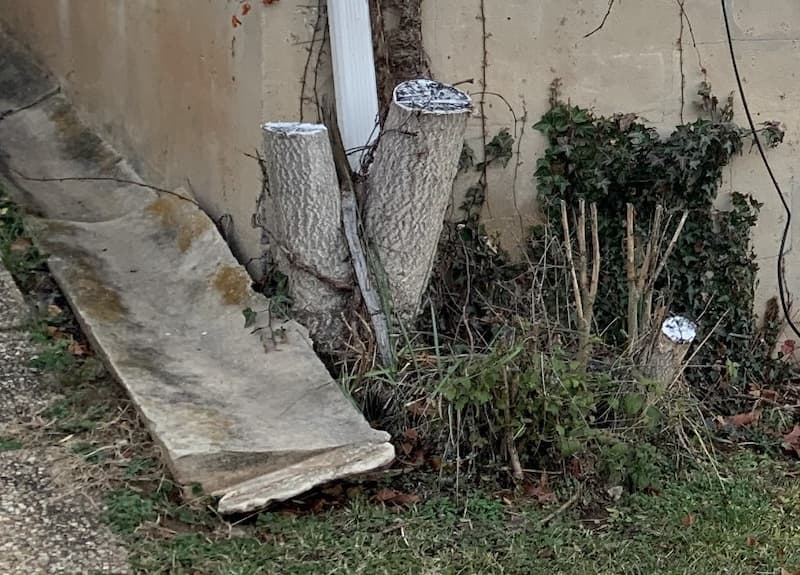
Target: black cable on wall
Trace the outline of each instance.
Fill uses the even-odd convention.
[[[726,0],[721,0],[722,12],[731,60],[742,104],[756,145],[774,187],[779,197],[786,215],[786,220],[781,239],[777,263],[778,288],[781,306],[787,323],[798,338],[800,338],[800,331],[791,318],[790,307],[787,296],[784,265],[784,255],[787,239],[791,224],[792,214],[791,209],[769,163],[764,147],[760,139],[748,105],[737,63],[727,7]]]

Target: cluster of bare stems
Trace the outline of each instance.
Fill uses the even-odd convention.
[[[643,249],[641,239],[637,237],[635,226],[636,213],[632,204],[627,204],[625,246],[627,283],[628,287],[627,328],[628,348],[631,354],[639,356],[646,361],[651,357],[658,342],[652,335],[654,326],[660,327],[666,316],[666,309],[662,306],[654,312],[653,305],[657,281],[663,272],[684,227],[689,212],[684,211],[670,235],[672,216],[665,218],[663,205],[657,206]],[[561,219],[564,243],[563,247],[567,262],[576,312],[578,332],[577,360],[585,368],[591,355],[594,308],[599,283],[601,260],[597,208],[595,202],[589,205],[589,225],[591,232],[591,270],[589,248],[587,241],[587,212],[585,199],[578,202],[577,213],[571,218],[565,201],[561,200]],[[573,253],[573,235],[576,239],[577,253]]]

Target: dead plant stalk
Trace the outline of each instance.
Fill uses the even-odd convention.
[[[578,264],[577,271],[573,255],[570,226],[565,200],[561,200],[561,215],[564,238],[564,248],[572,282],[573,294],[575,301],[579,335],[579,340],[577,360],[581,365],[586,366],[591,350],[591,328],[593,320],[593,311],[599,283],[600,263],[600,251],[597,208],[595,203],[590,204],[590,213],[592,237],[592,261],[591,280],[589,275],[586,233],[586,209],[585,200],[581,199],[579,202],[577,219],[575,223],[578,248]]]

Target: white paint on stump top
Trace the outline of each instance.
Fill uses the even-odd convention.
[[[675,343],[691,343],[696,338],[696,325],[688,319],[682,316],[673,316],[664,321],[662,325],[662,333],[668,338]]]
[[[316,134],[327,131],[327,127],[322,124],[305,123],[295,122],[270,122],[262,124],[262,130],[285,135],[309,135]]]
[[[399,106],[407,110],[438,114],[454,114],[470,112],[473,107],[471,98],[467,93],[447,84],[425,79],[416,79],[401,83],[394,90],[394,102]]]

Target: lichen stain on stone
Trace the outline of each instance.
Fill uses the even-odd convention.
[[[74,279],[80,299],[80,307],[82,312],[94,319],[106,322],[115,322],[126,316],[127,310],[122,303],[118,293],[100,282],[91,269],[81,266],[82,270],[76,273]]]
[[[222,265],[214,275],[212,279],[212,285],[222,296],[223,303],[227,305],[240,305],[245,302],[249,294],[250,282],[250,278],[246,271],[239,267],[231,265]]]
[[[217,411],[206,407],[182,406],[176,410],[174,416],[175,420],[185,422],[186,427],[191,429],[193,433],[213,442],[224,442],[230,438],[232,425],[231,421]]]
[[[163,226],[174,230],[178,249],[184,254],[191,246],[194,240],[210,228],[211,222],[201,211],[195,209],[193,213],[183,212],[177,202],[185,202],[179,198],[173,197],[161,197],[153,202],[146,208],[147,212],[159,218]]]
[[[107,164],[112,164],[116,158],[104,144],[102,140],[92,131],[82,124],[72,107],[68,103],[63,103],[50,113],[50,118],[54,123],[58,131],[67,154],[72,158],[88,162]]]

